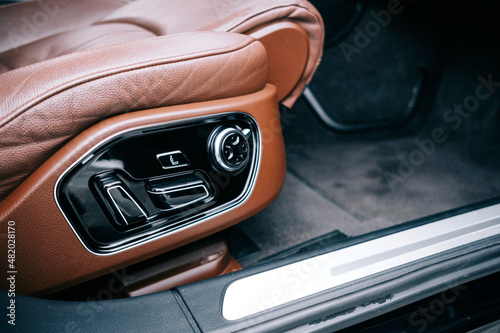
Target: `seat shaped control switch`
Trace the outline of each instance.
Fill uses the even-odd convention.
[[[182,167],[189,166],[190,163],[189,160],[182,151],[178,150],[174,151],[173,151],[165,153],[157,154],[156,158],[160,163],[163,169],[167,169],[178,168]]]
[[[120,185],[116,185],[109,188],[107,190],[108,195],[110,199],[114,206],[114,208],[119,214],[124,224],[127,225],[131,224],[146,217],[146,213],[144,211],[139,205],[135,199]]]
[[[109,212],[114,218],[112,219],[118,226],[125,227],[135,223],[145,221],[147,218],[147,213],[130,189],[121,179],[114,174],[110,174],[104,175],[95,179],[96,184],[98,187],[104,198],[105,206],[107,206]]]

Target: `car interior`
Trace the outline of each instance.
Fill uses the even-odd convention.
[[[6,313],[0,327],[21,332],[241,332],[473,332],[500,327],[500,174],[500,42],[496,4],[489,2],[433,2],[405,0],[45,0],[37,1],[0,1],[0,186],[1,304]]]

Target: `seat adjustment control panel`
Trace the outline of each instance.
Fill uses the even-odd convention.
[[[95,254],[111,254],[200,222],[238,205],[248,197],[254,185],[260,157],[260,134],[255,120],[247,114],[235,113],[167,126],[150,127],[134,130],[114,138],[82,157],[81,161],[65,172],[56,185],[56,197],[59,207],[84,246]]]

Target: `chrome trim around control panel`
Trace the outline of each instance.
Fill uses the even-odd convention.
[[[59,210],[79,241],[86,250],[96,256],[107,256],[116,254],[156,240],[184,229],[189,228],[226,213],[241,206],[250,196],[253,191],[259,171],[261,160],[262,143],[261,136],[261,130],[258,123],[252,115],[245,112],[237,111],[233,111],[199,117],[191,118],[135,127],[118,132],[97,143],[67,168],[58,178],[55,183],[53,190],[54,199]],[[255,127],[254,138],[254,156],[251,161],[250,172],[246,185],[240,196],[214,210],[208,211],[201,217],[194,219],[187,224],[171,230],[150,234],[146,234],[144,238],[134,243],[119,247],[111,252],[104,253],[95,251],[88,247],[63,210],[59,201],[57,191],[63,178],[78,165],[88,163],[94,156],[93,152],[120,137],[128,134],[140,131],[147,131],[166,128],[172,128],[188,124],[197,123],[208,122],[218,118],[222,118],[240,115],[250,118]]]
[[[500,204],[491,206],[455,216],[410,229],[402,231],[328,253],[300,261],[237,280],[230,284],[224,294],[222,313],[226,320],[238,320],[281,305],[364,278],[393,269],[402,265],[431,257],[500,234]]]

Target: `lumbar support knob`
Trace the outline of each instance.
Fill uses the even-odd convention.
[[[213,159],[216,165],[224,170],[232,172],[238,172],[242,170],[248,162],[250,154],[249,153],[249,148],[248,137],[251,135],[249,131],[243,131],[236,127],[221,127],[216,129],[215,129],[211,136],[209,147]]]

